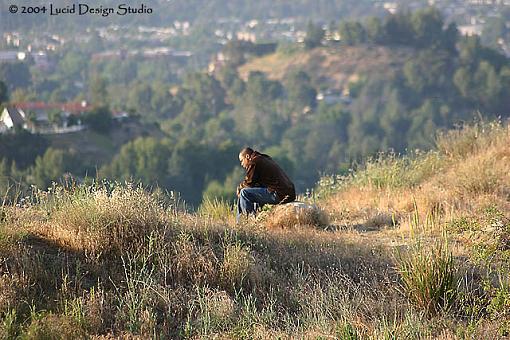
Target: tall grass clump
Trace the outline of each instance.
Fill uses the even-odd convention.
[[[230,221],[234,221],[234,208],[233,203],[222,199],[215,198],[205,197],[198,210],[198,215],[207,218],[209,218],[215,221],[220,221],[225,222]]]
[[[436,145],[437,149],[440,153],[452,158],[462,158],[472,154],[485,151],[491,146],[507,144],[510,136],[510,126],[504,124],[500,121],[486,122],[482,121],[471,125],[462,125],[460,128],[439,133],[436,139]]]
[[[323,209],[317,206],[300,203],[296,203],[294,204],[287,204],[279,205],[263,213],[259,218],[267,228],[277,228],[286,229],[298,226],[306,226],[322,228],[329,224],[329,217]]]
[[[48,206],[53,235],[58,240],[73,248],[80,249],[97,256],[110,252],[121,252],[138,249],[149,237],[155,231],[160,231],[171,222],[171,215],[167,213],[164,203],[159,195],[147,192],[142,186],[136,186],[115,184],[111,187],[101,186],[81,186],[61,191],[52,196],[52,203]]]
[[[394,188],[403,188],[416,186],[433,174],[441,169],[444,165],[444,160],[437,152],[429,152],[425,153],[418,150],[407,155],[397,155],[393,153],[386,154],[382,153],[375,158],[369,159],[366,163],[363,169],[353,174],[352,184],[360,186],[366,186],[379,189]]]
[[[225,244],[224,247],[223,260],[220,271],[220,278],[226,289],[233,289],[241,287],[247,282],[252,285],[256,284],[257,271],[255,268],[255,262],[253,257],[250,253],[249,248],[243,246],[238,242],[231,244]]]
[[[403,291],[414,305],[421,310],[428,316],[432,316],[442,311],[447,311],[452,305],[455,300],[458,283],[456,266],[454,262],[452,254],[449,250],[446,242],[439,242],[428,248],[418,241],[406,254],[400,254],[397,258],[397,269],[401,276],[401,283]]]
[[[235,302],[225,291],[211,289],[207,286],[203,287],[196,286],[194,294],[195,297],[189,301],[189,308],[188,313],[182,334],[184,338],[192,338],[197,336],[206,337],[219,332],[227,330],[232,324],[236,317]]]
[[[361,166],[353,166],[347,175],[339,175],[323,176],[318,183],[315,191],[318,197],[326,197],[352,187],[365,188],[370,188],[378,190],[412,188],[422,184],[437,175],[443,173],[448,173],[451,168],[461,167],[462,177],[476,176],[472,183],[462,183],[461,186],[467,186],[469,191],[476,191],[489,192],[502,183],[497,182],[498,178],[503,178],[508,169],[502,164],[493,165],[509,155],[507,146],[510,140],[510,126],[499,121],[481,122],[463,125],[456,129],[438,133],[435,150],[425,152],[420,150],[410,151],[403,155],[399,155],[392,152],[379,154],[366,160]],[[463,161],[468,157],[478,156],[483,159],[488,149],[492,149],[492,159],[483,161],[483,173],[477,173],[478,165],[478,159],[469,162]],[[482,182],[478,186],[476,182]]]
[[[437,152],[432,151],[426,152],[417,150],[406,155],[398,155],[394,153],[380,153],[376,157],[370,158],[361,166],[354,171],[345,176],[338,175],[322,177],[318,183],[316,190],[318,197],[327,197],[342,190],[350,187],[371,188],[379,190],[384,189],[390,189],[411,188],[421,184],[430,177],[443,169],[446,165],[446,161],[445,157]]]

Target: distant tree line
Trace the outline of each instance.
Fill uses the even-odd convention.
[[[409,58],[392,72],[363,74],[349,85],[350,104],[343,103],[327,104],[316,99],[320,86],[311,75],[300,69],[295,69],[280,80],[271,79],[263,72],[252,72],[243,80],[236,68],[253,46],[233,43],[225,48],[233,60],[213,75],[200,72],[187,73],[182,79],[174,79],[171,72],[158,63],[152,64],[130,60],[93,64],[76,54],[64,55],[61,69],[48,79],[36,74],[37,84],[31,84],[25,94],[42,89],[61,88],[60,81],[84,81],[86,91],[71,93],[75,98],[86,97],[111,108],[127,110],[145,122],[157,122],[164,138],[145,137],[131,141],[122,147],[109,164],[97,164],[97,177],[138,180],[181,192],[185,199],[196,205],[206,196],[232,197],[236,182],[243,176],[237,160],[237,151],[243,146],[250,145],[273,156],[291,175],[300,190],[311,187],[323,172],[336,173],[345,171],[365,157],[387,150],[403,153],[411,149],[426,149],[431,147],[437,130],[452,127],[459,122],[471,120],[477,110],[485,117],[510,117],[510,61],[495,50],[483,46],[478,37],[460,37],[454,24],[446,26],[436,9],[427,9],[411,13],[396,14],[383,20],[375,18],[362,22],[342,22],[338,28],[344,48],[374,44],[394,49],[404,47],[409,53]],[[38,137],[21,136],[14,146],[0,149],[3,171],[12,177],[24,177],[27,183],[46,185],[68,171],[82,177],[84,172],[75,156],[49,147],[42,142],[27,143],[41,147],[26,152],[26,160],[10,153],[20,147],[24,139]],[[324,32],[322,28],[308,35],[308,48],[318,48]],[[21,96],[15,89],[11,96]],[[106,126],[102,133],[111,133]]]

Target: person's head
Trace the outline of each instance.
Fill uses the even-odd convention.
[[[239,160],[241,164],[242,167],[246,169],[248,166],[249,161],[250,161],[252,156],[254,152],[254,150],[249,147],[246,147],[241,150],[239,154]]]

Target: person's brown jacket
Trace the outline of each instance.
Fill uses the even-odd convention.
[[[295,188],[293,183],[285,173],[270,156],[254,151],[253,155],[248,164],[244,181],[240,185],[241,188],[252,187],[267,187],[269,191],[274,192],[276,191],[280,203],[286,203],[294,201],[296,197]]]

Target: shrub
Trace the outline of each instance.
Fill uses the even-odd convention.
[[[279,205],[268,211],[262,213],[260,217],[266,227],[271,228],[290,228],[296,226],[301,226],[324,227],[328,225],[329,219],[324,210],[319,207],[302,203],[293,203],[289,204]]]
[[[494,122],[482,122],[472,125],[464,125],[460,128],[455,130],[450,130],[439,134],[436,139],[436,145],[439,152],[449,157],[456,158],[461,158],[485,150],[492,145],[500,145],[508,140],[509,127],[501,125],[501,122],[496,121]]]
[[[397,260],[398,270],[401,276],[402,282],[402,287],[404,292],[415,306],[422,310],[429,316],[434,315],[451,307],[456,297],[457,281],[457,271],[452,254],[448,250],[446,243],[438,243],[431,247],[430,249],[423,247],[421,243],[416,243],[407,254],[399,256]]]
[[[128,185],[113,185],[113,188],[94,186],[73,188],[69,192],[65,191],[58,193],[59,197],[54,199],[50,222],[53,226],[54,237],[66,244],[96,256],[110,252],[124,252],[130,249],[135,250],[148,240],[153,231],[162,231],[171,222],[170,215],[166,212],[161,200],[157,195],[146,192],[141,186],[135,187]]]
[[[211,247],[199,245],[192,235],[185,232],[181,232],[173,244],[173,251],[175,255],[172,259],[172,277],[175,282],[186,283],[193,283],[198,285],[207,284],[213,285],[217,279],[217,268],[218,260]]]
[[[203,201],[198,210],[198,215],[217,221],[221,221],[226,222],[230,220],[233,221],[234,217],[233,207],[231,203],[227,201],[222,199],[205,197],[204,201]]]
[[[238,243],[234,244],[230,244],[224,245],[224,253],[220,276],[227,288],[234,288],[241,287],[245,280],[249,279],[250,272],[254,264],[254,260],[248,249],[244,248]]]
[[[91,111],[83,115],[83,120],[85,124],[89,125],[91,129],[103,134],[105,134],[109,132],[112,126],[112,115],[108,107],[96,107]]]
[[[26,339],[76,339],[85,337],[84,331],[75,324],[70,318],[56,315],[50,313],[46,315],[36,315],[32,318],[31,323],[21,337],[21,338]]]

